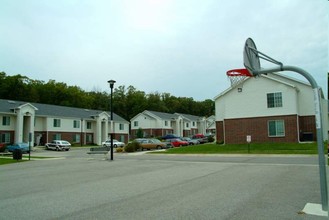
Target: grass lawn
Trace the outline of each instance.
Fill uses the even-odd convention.
[[[24,155],[22,156],[22,160],[18,160],[18,161],[13,159],[12,155],[5,155],[0,158],[0,165],[10,164],[15,163],[26,162],[30,160],[28,160],[29,156]],[[54,158],[52,157],[47,157],[35,156],[31,156],[31,159],[43,159]]]
[[[317,154],[317,143],[305,143],[301,144],[297,143],[263,143],[261,144],[251,143],[249,147],[249,153],[248,150],[248,144],[230,144],[226,145],[210,144],[206,144],[168,149],[167,151],[160,153],[171,154],[249,154],[247,153],[256,154]],[[325,154],[327,151],[325,143]]]
[[[0,158],[0,165],[10,164],[15,163],[19,163],[29,161],[27,160],[18,160],[18,161],[11,158]]]

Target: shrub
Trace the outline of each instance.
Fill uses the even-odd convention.
[[[221,145],[225,144],[224,143],[223,139],[222,141],[217,141],[216,144]]]
[[[137,138],[143,138],[144,134],[143,129],[141,128],[139,128],[136,133]]]
[[[118,153],[122,153],[124,150],[124,148],[120,147],[118,148],[116,148],[116,152]]]
[[[213,140],[215,140],[213,136],[208,136],[208,142],[211,143],[215,141]]]
[[[138,142],[134,141],[132,142],[127,144],[124,149],[126,153],[127,152],[134,152],[141,148],[140,144]]]

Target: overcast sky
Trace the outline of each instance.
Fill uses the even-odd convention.
[[[297,66],[311,73],[327,95],[328,49],[328,0],[166,0],[0,0],[0,70],[9,75],[21,74],[33,79],[47,81],[51,79],[71,85],[76,85],[86,91],[109,91],[108,80],[113,79],[117,81],[116,86],[132,86],[147,93],[157,92],[162,93],[166,92],[177,97],[191,97],[195,100],[202,101],[206,99],[212,99],[231,85],[225,71],[237,68],[243,68],[243,49],[246,38],[251,37],[255,42],[258,50],[287,65]],[[275,65],[262,62],[263,67],[272,67]],[[296,77],[300,76],[288,72],[284,74]]]

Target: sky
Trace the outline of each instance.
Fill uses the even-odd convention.
[[[103,0],[0,0],[0,70],[9,75],[21,74],[35,80],[63,82],[70,86],[77,86],[86,91],[102,91],[109,92],[108,80],[112,79],[116,81],[115,87],[122,86],[132,86],[147,93],[168,93],[177,97],[190,97],[197,101],[212,99],[231,86],[226,74],[229,69],[243,68],[243,50],[246,39],[250,37],[254,40],[258,50],[286,65],[296,66],[310,73],[327,95],[328,51],[328,16],[329,2],[325,0],[247,0]],[[276,67],[273,63],[261,61],[262,68]],[[282,74],[304,80],[299,74],[288,72]]]

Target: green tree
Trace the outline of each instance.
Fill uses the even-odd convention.
[[[139,128],[136,132],[136,138],[143,138],[144,137],[144,133],[142,128]]]

